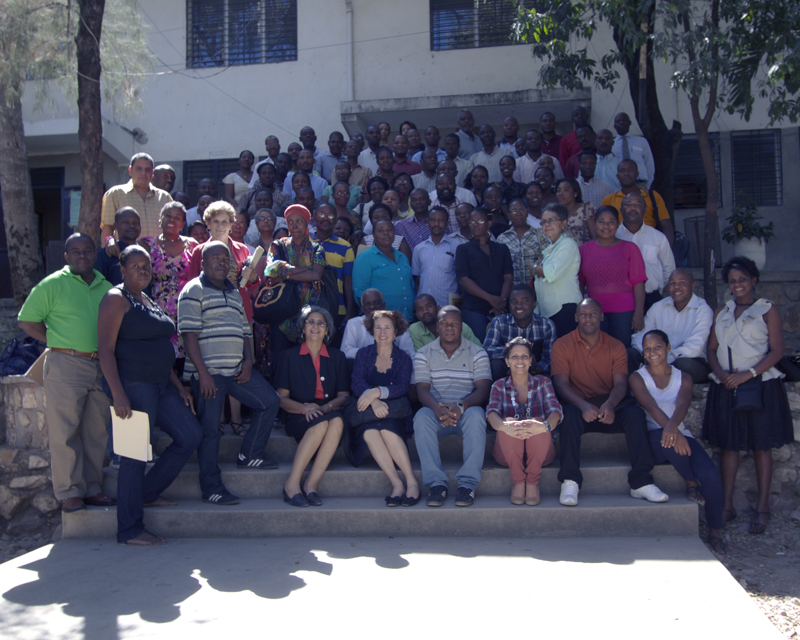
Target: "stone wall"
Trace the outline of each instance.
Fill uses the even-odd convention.
[[[6,559],[25,552],[49,542],[56,536],[60,523],[60,506],[53,494],[48,436],[44,411],[45,402],[43,388],[22,376],[0,377],[0,415],[2,420],[0,428],[0,558]]]
[[[17,321],[18,310],[13,299],[0,299],[0,352],[4,349],[6,344],[19,332]]]
[[[800,350],[800,271],[767,271],[761,274],[756,290],[758,296],[770,299],[779,309],[783,322],[785,345],[787,352],[794,352]],[[725,303],[731,297],[727,283],[720,281],[721,270],[717,270],[717,293],[719,304]],[[696,284],[695,293],[699,296],[703,297],[703,276],[702,269],[692,269]]]

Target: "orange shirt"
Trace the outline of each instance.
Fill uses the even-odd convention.
[[[656,224],[651,199],[647,189],[639,186],[641,194],[644,199],[646,208],[644,216],[644,223],[656,229]],[[620,212],[620,207],[625,196],[621,190],[605,197],[602,202],[602,205],[609,205],[613,206]],[[663,199],[657,192],[653,191],[653,195],[658,209],[658,214],[659,220],[670,220],[669,212]],[[622,217],[620,213],[619,218],[620,225],[622,223]]]
[[[592,347],[581,338],[579,330],[575,330],[555,341],[551,354],[551,373],[553,377],[560,374],[568,375],[571,382],[582,398],[587,399],[610,394],[613,388],[613,375],[620,373],[628,375],[627,354],[626,349],[620,341],[601,331],[598,342]]]

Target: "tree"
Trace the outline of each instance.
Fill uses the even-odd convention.
[[[79,229],[97,238],[99,230],[99,209],[102,196],[102,133],[100,115],[100,92],[124,112],[138,106],[138,87],[150,65],[150,55],[138,8],[134,0],[81,0],[79,5],[68,0],[3,0],[0,4],[0,180],[15,302],[20,305],[44,273],[29,175],[22,117],[22,97],[29,80],[35,92],[34,102],[42,108],[53,91],[63,91],[69,98],[78,100],[82,184],[87,190],[86,199],[82,199]],[[92,140],[85,146],[84,137]],[[102,25],[104,38],[100,39]]]
[[[688,94],[708,187],[703,258],[705,298],[714,307],[717,300],[713,253],[718,233],[719,178],[716,172],[709,136],[709,128],[718,109],[740,114],[746,121],[750,118],[756,97],[769,100],[769,113],[772,123],[785,118],[795,121],[800,117],[800,106],[796,97],[800,88],[800,7],[792,0],[713,0],[706,2],[675,0],[668,2],[621,0],[589,0],[573,3],[562,3],[557,0],[542,0],[537,10],[521,11],[517,29],[518,37],[533,43],[533,56],[547,61],[540,73],[540,84],[547,86],[583,87],[583,78],[611,91],[620,77],[615,67],[622,64],[629,76],[631,93],[640,123],[645,115],[643,129],[656,157],[656,181],[665,191],[672,192],[672,154],[666,154],[660,158],[665,127],[660,113],[652,60],[656,58],[675,65],[671,86]],[[589,56],[589,44],[600,22],[611,28],[617,49],[602,56],[599,62]],[[639,114],[638,85],[638,66],[632,63],[645,43],[647,47],[647,114]],[[578,47],[569,43],[573,33],[582,41]]]

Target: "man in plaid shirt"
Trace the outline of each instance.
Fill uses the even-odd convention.
[[[540,374],[549,375],[552,346],[556,339],[555,324],[548,318],[538,315],[533,312],[536,305],[536,293],[528,284],[517,284],[512,288],[509,298],[509,306],[510,312],[493,318],[489,326],[483,347],[489,356],[493,382],[509,375],[504,355],[505,345],[514,338],[523,337],[533,344],[533,351],[535,358],[535,370],[531,370],[530,374]]]

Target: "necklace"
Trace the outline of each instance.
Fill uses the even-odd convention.
[[[527,396],[525,410],[525,420],[530,419],[531,415],[530,402],[533,394],[533,390],[534,389],[530,388]],[[512,395],[512,401],[515,412],[514,417],[515,420],[520,420],[521,408],[516,401],[519,397],[518,393]]]

